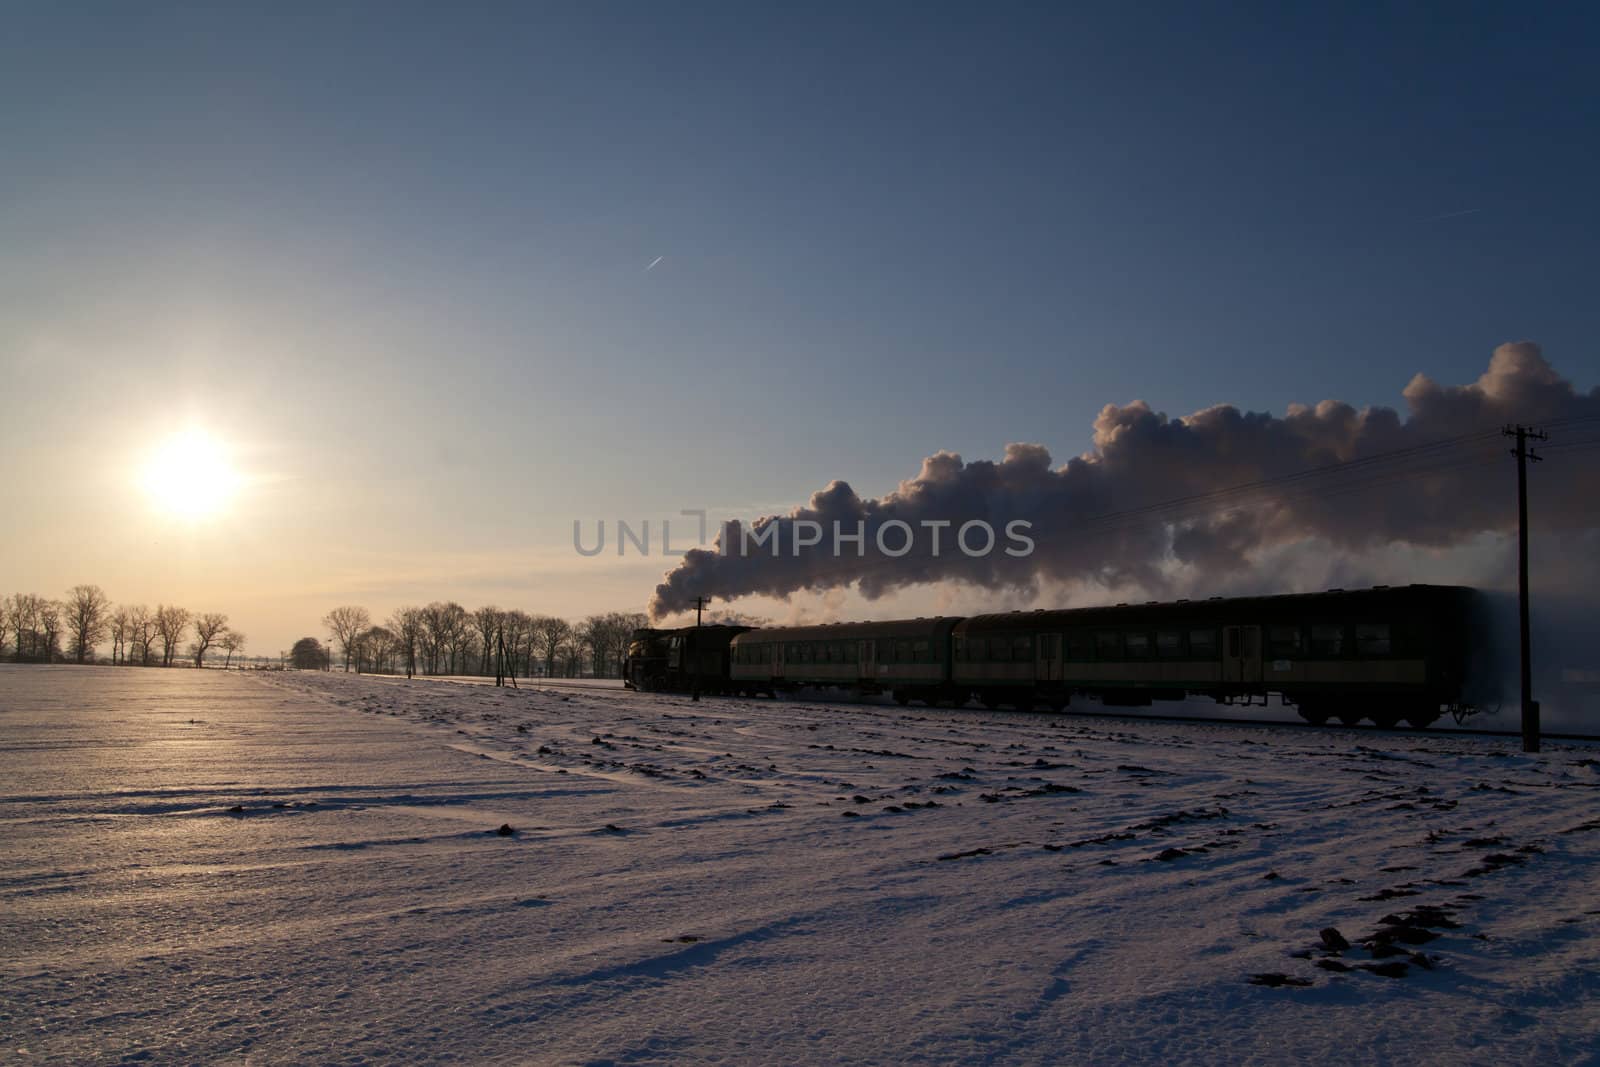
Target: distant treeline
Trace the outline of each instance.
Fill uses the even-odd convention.
[[[114,665],[165,666],[192,663],[203,668],[207,655],[225,654],[224,667],[246,646],[246,635],[229,627],[227,615],[215,612],[196,613],[175,605],[114,605],[98,585],[77,585],[56,601],[36,594],[19,593],[0,599],[0,659],[37,663],[77,662],[108,662]],[[96,649],[109,641],[111,647],[109,659],[96,660]]]
[[[456,602],[434,602],[422,607],[401,607],[375,626],[366,608],[346,605],[334,609],[322,620],[345,671],[417,674],[457,674],[535,676],[619,676],[633,631],[648,624],[644,613],[612,613],[590,616],[575,624],[558,617],[488,606],[469,611]],[[326,668],[334,656],[315,636],[298,640],[291,655],[292,665],[304,669]]]

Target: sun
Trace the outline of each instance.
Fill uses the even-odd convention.
[[[202,429],[190,427],[165,439],[148,458],[141,473],[141,484],[152,504],[160,510],[177,518],[195,520],[215,517],[224,511],[238,490],[241,480],[230,461],[227,449],[220,441]]]

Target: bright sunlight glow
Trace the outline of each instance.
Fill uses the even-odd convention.
[[[225,445],[203,430],[193,428],[176,433],[164,441],[146,461],[141,477],[141,484],[152,503],[160,510],[174,517],[193,520],[214,517],[223,511],[238,489],[241,479],[230,463]]]

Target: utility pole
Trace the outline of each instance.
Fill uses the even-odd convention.
[[[694,649],[693,680],[692,702],[699,702],[701,693],[701,650],[700,633],[703,609],[709,605],[709,598],[702,596],[697,596],[694,601],[696,614]]]
[[[1548,435],[1520,424],[1504,427],[1502,435],[1515,438],[1516,446],[1510,453],[1517,458],[1519,542],[1518,574],[1519,580],[1519,629],[1521,672],[1520,683],[1521,722],[1524,752],[1538,753],[1540,749],[1540,709],[1532,694],[1531,649],[1528,576],[1528,532],[1526,474],[1527,461],[1541,462],[1542,458],[1528,449],[1527,441],[1548,441]]]

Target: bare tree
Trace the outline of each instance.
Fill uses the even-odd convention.
[[[231,656],[246,647],[247,640],[244,634],[236,630],[227,629],[217,639],[218,645],[226,651],[227,655],[224,667],[225,671],[231,664]]]
[[[59,639],[62,631],[64,610],[61,602],[50,600],[43,600],[39,610],[39,629],[43,663],[53,663],[59,656]]]
[[[510,662],[506,664],[514,675],[521,672],[524,678],[529,672],[525,668],[532,650],[530,641],[533,636],[533,621],[526,612],[513,609],[505,614],[501,622],[501,634],[506,642],[506,655]]]
[[[611,646],[607,617],[603,615],[593,615],[585,619],[578,627],[575,634],[576,642],[588,653],[592,671],[595,677],[605,677],[609,650]]]
[[[480,639],[480,654],[479,674],[488,675],[497,639],[502,623],[504,612],[497,607],[490,605],[478,609],[472,613],[471,621]]]
[[[648,626],[648,617],[643,613],[626,613],[618,612],[607,615],[607,629],[611,644],[612,663],[614,670],[613,676],[620,677],[624,669],[628,649],[635,631]]]
[[[112,640],[112,662],[114,666],[123,662],[125,658],[129,628],[129,609],[125,606],[118,606],[111,615],[109,626],[109,633]]]
[[[110,605],[110,600],[98,585],[83,584],[71,588],[65,603],[65,612],[70,641],[69,651],[78,664],[92,658],[95,646],[105,639]]]
[[[574,637],[569,637],[560,647],[562,672],[563,677],[577,677],[581,675],[585,649],[581,642]]]
[[[466,668],[466,652],[470,644],[472,633],[471,623],[465,610],[459,603],[449,602],[445,605],[445,620],[444,643],[449,655],[448,673],[455,674],[464,672]]]
[[[572,635],[572,627],[566,620],[553,616],[537,616],[532,621],[532,630],[538,648],[544,659],[546,677],[555,675],[557,662],[560,657],[562,649]]]
[[[387,624],[388,629],[395,635],[397,653],[405,659],[407,679],[411,678],[416,671],[419,648],[424,629],[422,609],[407,606],[399,608],[392,614]]]
[[[0,596],[0,659],[4,658],[9,633],[10,605],[7,598]]]
[[[191,647],[196,666],[204,668],[204,655],[218,639],[220,635],[226,630],[228,618],[224,613],[199,613],[194,617],[193,622],[196,638]]]
[[[449,645],[452,624],[452,605],[435,601],[422,608],[423,639],[426,673],[438,674],[441,660]]]
[[[152,646],[157,627],[155,614],[145,605],[135,605],[127,608],[128,616],[128,646],[129,658],[143,666],[150,666],[152,658]]]
[[[397,648],[397,639],[394,633],[382,625],[369,627],[361,636],[358,643],[358,673],[363,662],[374,671],[385,672],[392,672],[394,659]]]
[[[357,606],[347,605],[335,608],[326,615],[322,621],[332,634],[339,645],[344,661],[345,672],[349,671],[359,635],[370,626],[370,618],[366,608]]]
[[[162,666],[171,667],[176,652],[181,646],[184,634],[188,628],[191,614],[187,609],[174,605],[158,605],[155,615],[155,625],[162,643]]]
[[[16,593],[10,598],[9,623],[15,638],[15,658],[18,662],[39,658],[39,646],[41,641],[40,618],[45,602],[42,597],[35,594]]]

